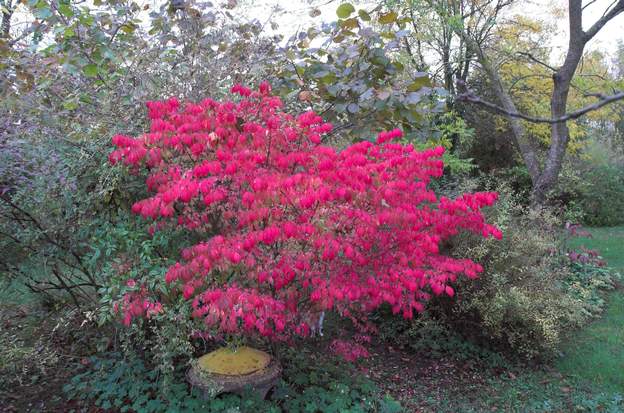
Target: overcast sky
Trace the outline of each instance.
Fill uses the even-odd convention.
[[[307,27],[315,22],[330,22],[336,19],[335,9],[344,1],[338,0],[247,0],[244,6],[251,16],[259,18],[267,18],[273,9],[273,17],[280,26],[280,31],[288,36],[296,32],[298,27]],[[559,30],[558,34],[553,40],[554,53],[559,56],[568,43],[567,10],[567,0],[520,0],[512,12],[549,21],[555,23]],[[615,51],[618,41],[624,41],[624,13],[611,21],[603,28],[589,45],[588,49],[600,48],[611,54]],[[584,30],[601,17],[613,0],[597,0],[583,11]],[[316,7],[321,11],[321,15],[315,18],[310,17],[309,13],[311,9]],[[592,0],[583,0],[584,5]],[[357,9],[359,4],[353,2]],[[360,4],[365,4],[365,2],[356,2]]]
[[[313,24],[319,24],[336,20],[335,10],[345,0],[237,0],[238,6],[237,10],[250,18],[256,18],[263,22],[270,17],[280,26],[277,30],[288,38],[297,32],[298,28],[306,29]],[[513,12],[554,22],[560,31],[553,41],[553,57],[560,57],[564,51],[568,41],[567,14],[567,0],[518,0]],[[608,23],[598,34],[588,46],[586,50],[598,48],[603,50],[610,54],[615,52],[618,40],[624,42],[624,13]],[[584,12],[584,30],[601,17],[613,0],[595,0]],[[14,24],[19,31],[18,26],[27,25],[30,19],[23,8],[16,14]],[[150,4],[150,10],[157,10],[166,0],[136,0],[140,4]],[[372,8],[378,1],[352,1],[357,8]],[[316,7],[321,13],[318,17],[310,17],[310,11]],[[235,0],[210,0],[216,5]],[[584,5],[593,0],[583,0]],[[194,0],[201,3],[207,0]]]
[[[560,33],[554,40],[553,46],[559,48],[563,48],[567,47],[569,31],[567,25],[567,1],[557,0],[532,0],[526,2],[527,5],[525,14],[538,17],[542,19],[550,19],[558,23]],[[611,54],[616,50],[618,40],[624,42],[624,12],[607,23],[604,27],[596,36],[588,46],[587,49],[594,49],[598,48],[606,51]],[[613,1],[614,0],[596,0],[593,4],[589,5],[583,12],[583,27],[586,31],[592,24],[598,20]],[[558,18],[553,15],[553,10],[557,8],[565,9],[565,15]],[[582,4],[588,4],[590,0],[584,0]]]

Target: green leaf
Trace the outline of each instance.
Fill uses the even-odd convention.
[[[328,70],[324,70],[324,69],[314,73],[312,76],[312,77],[317,78],[317,79],[322,78],[326,76],[330,73]]]
[[[340,103],[335,105],[335,111],[338,113],[342,113],[346,110],[347,106],[345,103]]]
[[[341,91],[341,87],[339,84],[333,83],[335,84],[332,84],[327,87],[327,92],[328,92],[330,96],[336,97],[340,92]]]
[[[417,92],[409,92],[406,96],[405,101],[407,104],[411,104],[411,105],[419,103],[422,99],[422,94]]]
[[[73,110],[77,109],[78,105],[79,104],[75,101],[69,100],[64,102],[63,103],[63,108],[67,110]]]
[[[428,76],[424,75],[426,76],[419,77],[414,80],[406,89],[410,92],[415,92],[419,90],[423,87],[431,87],[431,82]]]
[[[93,103],[93,100],[91,96],[85,93],[84,93],[80,95],[79,100],[82,102],[90,104]],[[107,255],[111,255],[109,254],[107,253]]]
[[[358,14],[361,20],[365,21],[369,21],[371,20],[371,16],[364,10],[360,10],[359,9]]]
[[[82,25],[83,24],[85,26],[92,26],[95,22],[95,21],[94,17],[90,15],[85,12],[85,14],[83,14],[78,17]]]
[[[97,65],[93,64],[89,64],[83,67],[83,73],[88,77],[96,77],[98,73],[98,69]]]
[[[396,12],[392,11],[381,15],[380,16],[378,20],[380,24],[390,24],[394,23],[397,19],[398,15]]]
[[[336,13],[338,17],[344,19],[344,18],[348,18],[351,14],[355,12],[355,10],[354,6],[349,3],[343,3],[337,8]]]
[[[359,27],[359,23],[357,19],[358,18],[348,18],[350,19],[343,20],[339,23],[342,28],[349,29],[353,29],[357,27]]]
[[[70,6],[67,4],[62,3],[58,5],[58,11],[64,16],[70,18],[74,16],[74,13]]]
[[[125,33],[128,34],[130,34],[134,32],[136,28],[136,26],[135,24],[130,22],[123,25],[122,25],[120,29]]]
[[[52,16],[52,12],[49,7],[45,6],[43,7],[37,7],[34,12],[33,14],[38,18],[44,20]]]

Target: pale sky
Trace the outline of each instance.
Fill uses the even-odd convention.
[[[239,5],[236,11],[250,18],[256,18],[263,22],[270,17],[280,26],[276,31],[282,34],[287,38],[296,33],[298,29],[306,29],[313,25],[319,25],[325,22],[331,22],[336,20],[335,10],[345,0],[238,0]],[[567,15],[567,0],[519,0],[510,12],[522,14],[557,23],[560,32],[553,40],[553,57],[561,55],[567,45],[568,40]],[[618,41],[624,41],[624,12],[606,25],[597,35],[585,50],[600,48],[610,54],[614,54]],[[613,0],[597,0],[584,10],[584,30],[600,17]],[[356,8],[372,9],[379,2],[373,1],[351,1]],[[140,4],[150,4],[152,10],[158,10],[159,6],[168,0],[136,0]],[[30,19],[23,13],[16,13],[14,25],[24,27]],[[316,7],[321,13],[318,17],[310,17],[310,11]],[[234,0],[211,0],[215,5]],[[207,0],[193,0],[200,4]],[[582,0],[586,4],[592,0]]]
[[[313,23],[330,22],[336,19],[335,9],[343,2],[339,0],[286,0],[250,0],[250,6],[244,6],[249,11],[249,15],[261,19],[261,16],[268,16],[271,9],[278,9],[273,16],[280,26],[280,31],[285,34],[290,35],[296,31],[298,27],[306,28]],[[518,13],[556,23],[561,33],[555,38],[552,46],[558,49],[564,48],[568,43],[567,11],[567,0],[522,0],[517,3],[513,10]],[[618,40],[624,41],[624,12],[608,23],[596,36],[588,46],[588,49],[600,48],[610,53],[614,53]],[[597,0],[584,10],[583,19],[584,30],[601,17],[613,0]],[[315,18],[309,17],[309,11],[317,5],[322,14]],[[364,4],[372,2],[357,2],[352,2],[356,8],[367,8]],[[584,0],[585,5],[591,0]],[[556,14],[559,9],[560,15]]]
[[[543,19],[557,22],[560,33],[554,40],[552,46],[559,50],[559,54],[567,47],[568,40],[567,1],[561,0],[527,0],[522,2],[522,9],[526,15]],[[616,49],[618,40],[624,42],[624,12],[606,24],[603,28],[587,46],[585,50],[594,49],[600,49],[606,51],[612,55]],[[585,31],[596,21],[601,17],[604,12],[614,0],[596,0],[593,4],[589,5],[583,12],[583,27]],[[565,14],[557,17],[554,13],[556,9],[560,9],[565,10]],[[584,0],[582,4],[588,4],[591,0]]]

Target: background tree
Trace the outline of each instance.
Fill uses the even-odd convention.
[[[456,95],[455,83],[457,79],[465,82],[470,74],[471,64],[476,58],[475,51],[454,29],[455,25],[460,24],[476,43],[486,49],[491,43],[494,28],[499,21],[499,12],[512,3],[510,0],[494,3],[470,0],[449,1],[445,0],[409,0],[404,2],[386,1],[387,6],[391,9],[397,10],[403,20],[408,22],[411,30],[404,40],[405,49],[413,62],[422,70],[428,68],[432,75],[449,93],[452,98]],[[456,20],[461,16],[461,21]]]
[[[584,115],[603,106],[624,98],[624,92],[620,91],[611,95],[600,93],[594,95],[598,101],[590,105],[568,112],[568,103],[572,81],[576,73],[587,43],[611,20],[624,11],[624,1],[614,2],[606,9],[601,18],[596,21],[587,30],[583,29],[583,6],[580,0],[569,0],[568,7],[569,41],[563,64],[557,68],[552,68],[553,87],[550,102],[550,118],[540,118],[529,116],[518,111],[516,104],[506,89],[504,81],[491,58],[461,22],[466,18],[462,15],[456,15],[458,24],[454,27],[458,34],[475,50],[479,63],[490,81],[501,106],[483,100],[468,91],[461,98],[467,101],[482,104],[490,109],[506,115],[509,120],[513,137],[527,167],[532,181],[532,203],[537,204],[543,203],[547,194],[556,184],[562,165],[563,160],[570,138],[570,132],[567,121]],[[539,157],[520,119],[536,123],[545,123],[550,125],[550,144],[543,164],[539,161]],[[525,51],[528,57],[540,64],[538,58]],[[499,7],[500,3],[493,6]]]

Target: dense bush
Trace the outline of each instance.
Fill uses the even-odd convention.
[[[451,324],[446,322],[435,313],[428,310],[420,314],[414,320],[408,320],[397,318],[392,318],[387,311],[382,310],[375,313],[371,317],[378,326],[378,335],[385,342],[391,343],[403,350],[433,359],[445,358],[458,360],[464,363],[477,363],[491,367],[503,367],[507,361],[504,355],[487,346],[467,338],[464,331]]]
[[[358,323],[366,313],[386,303],[407,318],[422,310],[431,295],[455,295],[451,285],[459,274],[474,277],[482,268],[467,258],[453,258],[440,253],[439,244],[465,229],[483,237],[501,237],[500,231],[484,221],[479,209],[494,203],[496,193],[461,194],[456,198],[439,198],[427,186],[431,178],[443,174],[442,147],[418,152],[411,146],[391,142],[402,135],[399,130],[380,133],[375,143],[364,141],[340,151],[321,145],[321,136],[331,131],[331,126],[311,111],[295,117],[284,112],[280,98],[270,95],[270,86],[264,82],[256,92],[236,84],[232,91],[242,96],[238,101],[217,102],[209,99],[182,107],[175,98],[164,102],[148,102],[152,131],[137,138],[118,135],[112,139],[117,148],[111,155],[111,162],[122,162],[134,169],[143,166],[149,167],[148,189],[156,194],[133,204],[132,211],[154,221],[150,229],[151,233],[172,225],[201,235],[201,242],[182,250],[182,260],[169,268],[164,280],[192,304],[194,318],[203,318],[211,334],[248,334],[282,338],[294,334],[306,336],[316,327],[323,311],[334,310]],[[129,277],[128,282],[134,290],[125,294],[119,305],[127,326],[135,316],[153,317],[164,310],[159,293]]]
[[[3,180],[0,184],[0,249],[0,276],[16,280],[27,285],[34,291],[45,294],[52,298],[70,298],[75,305],[89,303],[94,306],[97,289],[103,282],[95,262],[89,264],[84,256],[90,251],[91,236],[95,230],[116,220],[116,205],[123,205],[132,189],[129,180],[107,166],[106,161],[107,149],[102,139],[79,141],[55,140],[43,135],[41,131],[24,128],[22,136],[16,137],[16,130],[0,132],[0,173]],[[123,182],[125,190],[121,196],[117,186]]]
[[[167,5],[142,9],[131,2],[104,3],[95,9],[73,2],[65,2],[60,8],[53,2],[42,1],[38,6],[22,4],[24,34],[28,35],[29,11],[35,12],[40,25],[33,36],[24,37],[14,45],[0,40],[1,95],[0,106],[0,278],[16,280],[45,295],[46,300],[69,300],[85,309],[98,305],[97,289],[107,284],[104,254],[97,256],[91,248],[103,230],[113,226],[127,226],[127,215],[117,216],[117,212],[127,210],[145,188],[133,184],[137,177],[119,173],[122,168],[111,168],[107,158],[110,151],[110,135],[116,133],[136,134],[145,129],[143,101],[172,95],[194,97],[208,89],[216,96],[226,92],[232,78],[242,76],[249,80],[268,76],[286,62],[276,46],[281,39],[264,35],[261,22],[240,20],[237,12],[217,13],[221,8],[205,2],[193,21],[170,12]],[[11,13],[5,23],[8,31]]]
[[[499,186],[502,196],[497,206],[489,211],[489,218],[506,233],[501,243],[494,243],[464,236],[457,237],[451,249],[477,257],[484,266],[484,274],[472,284],[462,283],[458,300],[450,309],[448,320],[461,329],[462,320],[467,323],[462,329],[476,333],[476,339],[484,339],[510,349],[524,357],[548,356],[556,350],[565,333],[583,324],[589,318],[599,314],[603,306],[594,299],[601,290],[614,287],[611,271],[594,271],[595,261],[582,264],[571,262],[561,242],[562,224],[547,210],[536,211],[523,207],[509,190]]]
[[[550,203],[564,211],[564,216],[567,221],[574,223],[581,223],[591,226],[612,226],[624,223],[624,157],[618,148],[594,138],[587,142],[581,153],[574,157],[569,157],[564,163],[557,186],[550,196]]]
[[[246,20],[232,0],[226,4],[169,2],[141,7],[132,2],[98,2],[86,8],[82,1],[18,1],[27,20],[11,27],[15,2],[2,3],[0,135],[0,286],[15,281],[55,302],[55,311],[71,301],[86,323],[99,318],[100,352],[121,345],[131,358],[91,359],[92,370],[67,389],[87,396],[102,408],[166,411],[200,409],[382,411],[386,407],[367,383],[345,377],[339,366],[314,367],[293,356],[287,359],[286,378],[269,401],[225,396],[207,405],[182,383],[181,366],[207,347],[244,332],[261,347],[265,337],[291,339],[293,334],[307,336],[321,330],[326,316],[343,315],[362,331],[370,310],[380,309],[381,335],[416,351],[486,359],[497,364],[500,359],[484,347],[508,350],[527,358],[552,354],[565,333],[603,311],[603,290],[613,287],[613,276],[590,251],[566,254],[554,214],[527,209],[531,181],[508,137],[510,133],[501,118],[464,104],[433,85],[423,59],[417,21],[389,3],[368,12],[342,3],[336,22],[300,31],[285,45],[273,21]],[[624,223],[624,173],[617,163],[598,163],[578,156],[549,201],[562,207],[564,220],[599,225]],[[41,370],[60,364],[56,352],[40,352],[41,343],[2,333],[0,343],[6,350],[0,363],[3,386],[10,387],[32,372],[34,356]],[[471,156],[479,168],[511,183],[501,203],[488,214],[508,235],[498,245],[487,237],[501,233],[484,219],[480,209],[494,203],[494,193],[465,194],[453,175],[475,173]],[[264,83],[258,93],[236,86],[242,100],[179,105],[175,99],[150,103],[151,131],[135,138],[148,128],[140,102],[170,96],[199,100],[208,89],[213,97],[224,98],[232,82],[267,79],[278,85],[286,110]],[[466,49],[463,76],[483,99],[495,101],[482,76],[468,69],[474,56]],[[336,339],[329,348],[353,360],[367,351]],[[408,132],[399,146],[399,130],[381,133],[376,141],[361,141],[361,137],[395,125]],[[443,172],[438,145],[449,150],[442,157],[451,176],[430,183]],[[334,129],[310,111],[296,118],[285,114],[313,109],[334,123]],[[112,160],[126,165],[108,165],[109,136],[117,133]],[[528,138],[547,136],[547,124],[529,129]],[[129,213],[130,208],[150,221],[149,233],[141,219]],[[586,121],[587,130],[597,129],[596,118]],[[58,330],[74,331],[70,324],[57,323]],[[386,318],[384,312],[415,319]],[[476,283],[459,277],[472,278],[486,268]],[[572,141],[578,123],[570,122]],[[439,189],[453,195],[438,199]],[[455,86],[444,79],[451,94]]]
[[[565,162],[559,177],[558,185],[548,194],[547,204],[555,215],[564,222],[581,223],[592,226],[612,226],[624,223],[624,170],[621,162],[600,161],[571,156]],[[531,179],[526,167],[522,165],[517,165],[493,170],[489,173],[496,181],[504,182],[516,196],[516,201],[521,204],[529,205],[531,186]]]
[[[618,165],[606,164],[608,165],[591,165],[581,174],[577,189],[579,197],[577,202],[583,214],[582,219],[586,224],[594,226],[611,226],[624,223],[624,169]]]

